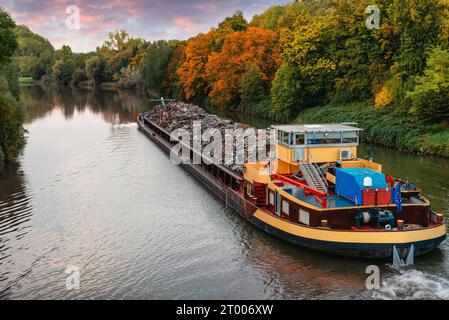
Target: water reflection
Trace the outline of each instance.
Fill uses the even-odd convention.
[[[27,237],[29,230],[32,226],[31,222],[32,210],[31,200],[32,196],[27,188],[24,175],[18,164],[12,164],[5,167],[5,171],[0,175],[0,299],[8,296],[10,292],[11,286],[20,276],[13,269],[9,268],[19,257],[15,255],[18,242]]]
[[[362,156],[366,154],[370,154],[374,157],[374,161],[382,164],[384,172],[403,179],[408,180],[414,183],[422,189],[423,193],[431,202],[434,210],[449,217],[449,160],[447,159],[411,154],[382,147],[363,145],[358,153]]]
[[[247,262],[263,275],[266,293],[272,298],[283,299],[315,299],[341,297],[364,289],[365,275],[365,268],[369,265],[368,261],[363,261],[322,254],[314,251],[303,249],[274,238],[255,228],[250,228],[241,232],[241,242]]]
[[[107,123],[123,123],[134,122],[139,112],[151,108],[151,103],[145,96],[135,92],[125,90],[119,91],[93,90],[85,90],[77,88],[44,88],[39,86],[23,87],[19,98],[27,111],[27,122],[30,123],[37,119],[45,117],[49,113],[56,108],[61,109],[66,119],[72,118],[75,112],[82,113],[87,108],[96,114],[100,114]]]

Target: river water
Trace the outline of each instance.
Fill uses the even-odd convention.
[[[151,107],[147,99],[130,92],[86,92],[71,89],[44,91],[38,87],[22,87],[21,100],[27,111],[28,142],[17,164],[8,166],[0,178],[0,299],[280,299],[356,299],[449,298],[449,248],[447,242],[428,255],[418,258],[412,270],[397,272],[384,263],[379,263],[382,283],[380,290],[367,290],[365,269],[373,262],[329,256],[301,249],[274,238],[256,229],[218,201],[190,175],[170,162],[167,156],[139,131],[134,121],[138,113]],[[385,171],[414,181],[420,185],[439,213],[449,214],[449,160],[411,155],[382,148],[362,146],[362,154],[372,148],[375,160],[384,163]],[[64,272],[74,266],[80,273],[79,290],[66,285],[67,278],[77,274]]]

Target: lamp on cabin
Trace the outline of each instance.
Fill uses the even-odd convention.
[[[371,188],[373,186],[373,182],[371,177],[365,177],[363,181],[363,186],[366,188]]]

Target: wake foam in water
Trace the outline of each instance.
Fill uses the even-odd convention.
[[[396,300],[403,299],[407,300],[442,299],[449,299],[449,280],[441,277],[415,270],[408,270],[404,271],[399,271],[399,274],[390,277],[382,281],[381,288],[373,292],[371,298],[375,299],[392,300]]]

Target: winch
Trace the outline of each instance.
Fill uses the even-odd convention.
[[[395,219],[393,213],[390,211],[378,208],[374,208],[369,211],[360,211],[356,213],[354,222],[356,228],[360,229],[362,225],[369,225],[374,228],[378,229],[383,228],[390,230],[395,227]]]

